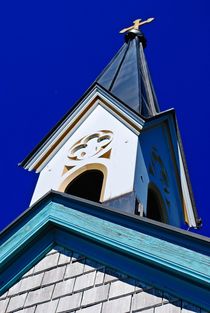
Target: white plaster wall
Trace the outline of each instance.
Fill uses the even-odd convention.
[[[51,189],[59,191],[64,179],[69,180],[81,166],[93,164],[101,164],[107,167],[107,178],[105,184],[105,191],[103,197],[103,201],[120,196],[121,194],[125,194],[133,190],[138,138],[133,132],[113,115],[99,104],[98,104],[86,119],[65,143],[49,162],[41,172],[32,198],[31,205]],[[112,150],[110,159],[100,158],[97,155],[81,161],[74,161],[77,165],[64,175],[63,176],[63,171],[65,164],[71,165],[69,159],[67,157],[69,150],[75,143],[83,137],[99,131],[100,130],[108,130],[113,132],[113,139],[111,143]]]

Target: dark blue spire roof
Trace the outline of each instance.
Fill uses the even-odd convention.
[[[143,115],[145,117],[150,117],[155,115],[160,111],[150,76],[146,61],[144,54],[144,48],[146,45],[146,39],[140,31],[132,31],[125,35],[126,42],[124,44],[105,69],[101,73],[96,80],[102,86],[120,99],[139,114]]]

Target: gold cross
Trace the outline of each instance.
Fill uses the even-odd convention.
[[[155,19],[153,18],[148,18],[147,20],[143,21],[141,20],[143,19],[138,19],[133,22],[134,24],[134,25],[127,28],[122,29],[120,32],[120,33],[124,33],[134,29],[135,30],[139,30],[139,27],[145,24],[152,22]]]

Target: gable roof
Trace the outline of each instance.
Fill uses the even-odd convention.
[[[1,233],[1,251],[0,255],[1,273],[1,294],[12,285],[56,244],[63,246],[115,268],[137,279],[141,272],[141,279],[149,284],[170,292],[175,295],[183,298],[206,309],[210,309],[208,298],[210,283],[210,270],[209,266],[210,258],[210,239],[205,237],[184,231],[168,225],[142,218],[136,217],[114,210],[108,209],[101,205],[57,192],[51,192],[39,201]]]
[[[70,109],[64,116],[50,131],[31,152],[27,155],[25,159],[18,164],[28,170],[28,165],[35,156],[41,151],[46,148],[50,141],[63,131],[73,120],[77,116],[79,111],[82,109],[86,110],[86,107],[90,106],[92,102],[98,99],[99,97],[107,100],[115,107],[120,111],[123,112],[124,118],[129,119],[133,122],[138,126],[143,125],[146,119],[142,116],[138,114],[126,104],[96,82],[84,93],[84,94]]]

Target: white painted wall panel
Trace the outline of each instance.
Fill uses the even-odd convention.
[[[31,203],[31,205],[45,194],[52,189],[59,191],[63,191],[65,185],[71,181],[72,177],[76,175],[83,166],[92,166],[93,169],[95,164],[100,165],[107,168],[107,174],[104,193],[102,201],[105,201],[127,193],[133,190],[134,178],[136,159],[138,137],[126,126],[113,115],[100,105],[97,105],[95,109],[90,114],[76,130],[49,162],[41,172],[37,183]],[[109,146],[111,147],[111,154],[109,159],[100,157],[97,155],[78,161],[73,161],[68,158],[69,149],[78,141],[83,137],[97,132],[101,130],[110,130],[113,134],[113,139]],[[63,175],[64,165],[74,166],[71,170]]]

